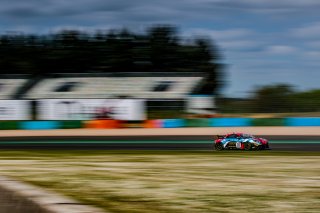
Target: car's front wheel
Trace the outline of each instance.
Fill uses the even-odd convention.
[[[215,146],[215,150],[220,151],[224,149],[223,146],[223,144],[221,143],[216,143]]]

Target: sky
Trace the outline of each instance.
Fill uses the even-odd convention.
[[[262,86],[282,83],[291,84],[298,92],[313,89],[320,89],[320,0],[314,0],[179,0],[174,1],[170,0],[78,0],[74,1],[58,0],[0,0],[0,34],[11,32],[36,33],[41,34],[56,32],[63,29],[73,29],[90,31],[126,28],[139,31],[156,24],[170,24],[178,27],[179,33],[183,38],[188,39],[199,36],[211,38],[223,57],[221,62],[225,64],[225,79],[226,85],[221,92],[228,97],[250,97],[254,90]]]

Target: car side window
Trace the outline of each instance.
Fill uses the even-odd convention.
[[[227,138],[237,138],[239,136],[235,134],[232,134],[226,137]]]

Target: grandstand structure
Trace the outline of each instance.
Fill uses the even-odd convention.
[[[0,99],[5,100],[31,100],[31,107],[34,112],[41,108],[39,104],[45,99],[80,99],[112,99],[116,100],[123,99],[141,99],[145,101],[147,112],[153,112],[163,116],[163,112],[170,113],[166,115],[175,117],[186,112],[189,113],[200,113],[188,110],[196,110],[196,108],[205,108],[206,113],[200,112],[204,114],[212,113],[211,103],[199,106],[190,105],[190,100],[197,98],[192,96],[198,94],[206,83],[207,77],[206,73],[196,72],[139,72],[122,72],[120,73],[68,73],[70,74],[53,73],[42,75],[0,75]],[[199,96],[194,102],[205,103],[209,101],[204,101]],[[2,106],[6,106],[5,101]]]
[[[0,78],[0,99],[27,99],[80,98],[135,98],[151,100],[162,100],[183,99],[195,91],[205,77],[203,73],[170,73],[161,72],[157,73],[126,73],[84,74],[50,74],[36,80],[26,76],[23,78]]]
[[[15,99],[14,97],[19,89],[23,87],[29,80],[29,77],[26,75],[1,75],[0,78],[0,99]]]

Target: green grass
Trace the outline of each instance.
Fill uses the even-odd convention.
[[[221,152],[207,151],[41,151],[2,151],[0,153],[0,174],[5,175],[65,194],[86,203],[100,207],[111,212],[127,213],[180,212],[269,212],[317,212],[320,208],[320,152],[285,152],[265,151],[257,152],[225,151]]]

